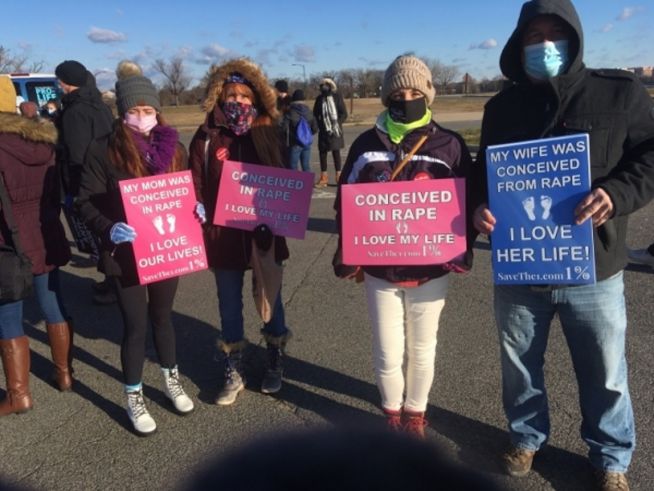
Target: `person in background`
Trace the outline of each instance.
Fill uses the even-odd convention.
[[[372,325],[373,359],[376,382],[381,394],[381,405],[389,426],[395,430],[401,429],[424,439],[425,415],[434,374],[438,326],[448,287],[448,271],[470,269],[471,246],[460,264],[405,266],[392,265],[362,267],[369,315]],[[380,99],[387,109],[380,114],[374,127],[361,134],[353,143],[347,156],[334,207],[339,233],[339,246],[333,261],[335,274],[342,278],[356,277],[360,268],[342,264],[342,216],[348,212],[341,208],[341,186],[345,184],[390,182],[395,171],[397,181],[467,177],[471,163],[471,156],[462,138],[456,133],[443,128],[433,121],[430,106],[435,96],[431,72],[424,62],[415,56],[405,55],[396,58],[385,71]],[[403,168],[395,169],[406,154],[412,157]],[[402,371],[406,353],[406,377]]]
[[[121,347],[121,360],[127,404],[127,413],[136,433],[143,436],[151,435],[158,427],[147,409],[143,395],[142,380],[148,319],[152,326],[154,344],[162,371],[165,394],[179,414],[187,414],[194,410],[194,403],[183,390],[176,359],[175,331],[171,319],[173,304],[178,284],[177,276],[145,285],[139,285],[134,256],[131,244],[139,232],[126,223],[118,184],[120,180],[159,175],[187,169],[187,155],[175,129],[167,125],[160,113],[161,107],[157,90],[149,79],[143,76],[141,68],[131,61],[123,61],[117,67],[116,103],[119,116],[111,133],[93,141],[89,148],[82,171],[77,204],[78,211],[91,231],[99,237],[101,242],[100,269],[113,283],[124,323]]]
[[[96,86],[94,77],[80,61],[66,60],[56,67],[55,72],[63,93],[61,114],[57,121],[59,131],[58,160],[62,182],[63,201],[66,213],[74,215],[75,211],[74,203],[79,193],[79,184],[85,156],[90,142],[112,132],[113,116],[110,109],[103,101],[101,95]],[[93,302],[100,304],[111,304],[117,300],[107,280],[94,284]]]
[[[45,118],[56,123],[59,116],[60,110],[60,105],[56,99],[50,99],[45,103],[41,109],[41,117]]]
[[[39,117],[38,111],[38,107],[35,102],[29,101],[25,101],[20,104],[19,109],[20,115],[26,118],[31,119],[38,119]]]
[[[331,153],[334,162],[335,172],[335,183],[339,182],[341,170],[341,155],[340,150],[344,148],[343,125],[348,115],[342,95],[337,90],[336,82],[329,78],[324,78],[319,85],[320,92],[314,104],[313,113],[319,128],[319,137],[318,144],[321,174],[315,186],[321,188],[328,186],[327,159],[327,153]]]
[[[55,367],[53,376],[55,384],[60,391],[69,391],[73,384],[71,363],[72,337],[61,295],[59,268],[70,260],[70,250],[63,226],[59,219],[60,210],[55,169],[55,147],[57,132],[53,124],[15,114],[15,89],[9,77],[2,75],[0,79],[0,172],[11,203],[11,212],[18,231],[20,247],[32,263],[33,285],[37,301],[46,321],[46,329]],[[23,330],[23,304],[21,300],[0,302],[0,354],[7,383],[5,397],[0,403],[0,416],[24,412],[32,408],[33,403],[29,387],[30,356],[29,341]],[[12,235],[1,211],[0,244],[12,245]]]
[[[487,146],[581,133],[589,134],[591,191],[576,205],[574,220],[577,225],[591,220],[597,283],[589,285],[496,285],[494,289],[494,311],[499,334],[503,387],[503,405],[508,422],[511,446],[503,457],[506,472],[513,476],[524,476],[530,471],[535,455],[548,441],[550,426],[544,370],[545,355],[551,322],[558,315],[571,357],[578,386],[582,421],[580,432],[589,449],[588,457],[596,472],[598,489],[606,491],[628,490],[627,472],[635,446],[634,416],[629,392],[625,342],[627,327],[623,274],[627,261],[626,238],[628,215],[647,204],[654,195],[654,103],[644,87],[632,73],[619,70],[586,68],[583,61],[584,38],[580,20],[571,0],[533,0],[523,4],[516,26],[500,56],[500,68],[511,84],[485,104],[475,182],[481,186],[474,194],[483,201],[487,195],[485,153]],[[485,202],[474,210],[474,224],[479,232],[492,235],[495,226],[503,217],[494,215]]]
[[[298,140],[298,125],[303,118],[310,130],[311,135],[315,135],[318,131],[318,127],[314,117],[311,111],[303,102],[305,99],[304,93],[301,89],[297,89],[293,93],[291,100],[292,101],[284,115],[283,124],[284,131],[283,132],[287,139],[286,143],[288,148],[288,165],[290,169],[297,170],[299,162],[303,171],[310,171],[311,147],[311,143],[304,144]]]
[[[277,101],[276,105],[277,109],[280,113],[284,113],[288,107],[291,101],[290,97],[288,93],[289,89],[287,81],[283,79],[279,79],[274,83],[275,90],[277,94]]]
[[[207,112],[205,121],[198,129],[190,144],[190,160],[197,197],[202,201],[198,206],[199,214],[214,217],[223,162],[229,159],[252,164],[283,168],[283,146],[279,136],[275,95],[260,67],[246,58],[232,60],[211,69],[203,109]],[[215,274],[222,336],[220,347],[224,355],[224,384],[216,399],[217,405],[229,405],[234,403],[239,393],[245,388],[246,380],[242,362],[243,351],[247,344],[244,331],[243,304],[242,294],[245,271],[250,268],[253,252],[253,232],[206,223],[205,235],[208,261]],[[285,314],[280,290],[274,303],[272,318],[260,329],[267,343],[268,365],[261,386],[262,393],[278,393],[282,383],[282,358],[290,333],[285,321]],[[280,264],[290,256],[284,236],[270,237],[276,262]]]

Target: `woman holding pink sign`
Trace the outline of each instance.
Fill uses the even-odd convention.
[[[210,217],[214,216],[224,160],[229,160],[283,168],[285,152],[278,133],[276,96],[259,66],[246,59],[234,59],[211,70],[206,96],[203,107],[207,113],[205,121],[198,129],[190,145],[190,160],[197,196],[203,202],[197,206]],[[290,256],[284,237],[273,235],[267,227],[257,227],[258,233],[207,223],[205,237],[208,261],[215,273],[222,333],[221,349],[224,354],[224,385],[216,399],[217,405],[231,405],[245,386],[245,376],[242,367],[242,353],[247,343],[244,334],[243,303],[242,291],[245,271],[251,268],[259,269],[261,251],[267,251],[274,267]],[[281,389],[282,375],[282,357],[290,332],[286,325],[280,291],[270,299],[270,319],[263,315],[264,325],[261,331],[267,343],[268,367],[263,379],[261,389],[265,393],[276,393]],[[281,268],[278,269],[277,284],[281,283]]]
[[[145,347],[148,318],[152,325],[154,343],[163,374],[164,391],[179,414],[187,414],[194,409],[193,401],[187,396],[182,387],[176,361],[175,333],[171,320],[172,307],[179,279],[175,277],[139,286],[134,256],[130,244],[136,238],[138,231],[126,223],[118,182],[127,179],[158,175],[185,170],[187,166],[187,153],[178,140],[177,131],[165,124],[160,114],[161,107],[157,91],[151,81],[143,75],[139,66],[131,62],[121,62],[117,68],[116,101],[119,116],[110,135],[91,143],[83,170],[78,203],[80,213],[89,227],[101,240],[100,270],[113,280],[124,324],[121,357],[127,403],[127,412],[136,433],[143,436],[151,434],[156,430],[156,423],[146,408],[142,387],[142,375],[145,358]]]
[[[439,317],[444,306],[448,283],[447,273],[452,270],[462,271],[470,268],[470,246],[459,264],[429,264],[413,266],[399,265],[357,267],[342,264],[343,242],[341,216],[348,212],[341,209],[341,185],[348,184],[466,177],[472,160],[463,139],[457,134],[441,127],[433,121],[430,107],[435,96],[431,72],[424,62],[414,56],[404,55],[396,58],[386,70],[381,91],[382,103],[388,108],[378,117],[375,127],[365,132],[354,141],[348,155],[340,181],[335,205],[339,230],[339,248],[333,260],[335,274],[341,278],[363,277],[373,334],[373,353],[375,376],[382,400],[382,407],[390,427],[424,438],[425,413],[433,380]],[[402,373],[406,345],[406,376]]]

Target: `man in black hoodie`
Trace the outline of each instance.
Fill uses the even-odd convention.
[[[625,350],[626,318],[623,279],[623,269],[628,261],[625,240],[628,215],[647,204],[654,195],[654,106],[646,90],[632,74],[624,71],[585,68],[583,61],[583,33],[577,14],[570,0],[533,0],[524,4],[516,27],[501,54],[500,67],[512,84],[490,100],[485,108],[478,161],[478,196],[486,196],[486,146],[580,133],[590,134],[591,192],[581,200],[575,211],[575,224],[591,220],[594,227],[594,247],[597,283],[583,286],[495,285],[495,319],[499,328],[503,381],[503,404],[508,421],[512,447],[504,456],[505,471],[514,476],[527,475],[535,454],[545,443],[549,435],[549,420],[543,369],[544,357],[551,320],[558,313],[571,355],[579,388],[582,418],[581,435],[589,447],[589,459],[597,471],[599,488],[605,490],[628,489],[626,474],[635,445],[634,417],[628,389]],[[475,226],[479,232],[490,234],[502,216],[495,216],[484,202],[474,212]]]

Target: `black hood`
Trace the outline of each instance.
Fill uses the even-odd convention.
[[[516,27],[503,49],[500,59],[500,67],[503,74],[513,82],[523,82],[527,80],[522,64],[522,35],[525,28],[530,21],[539,15],[557,15],[571,27],[575,35],[569,41],[570,64],[566,73],[574,73],[583,68],[583,33],[580,20],[574,6],[570,0],[532,0],[523,4]]]

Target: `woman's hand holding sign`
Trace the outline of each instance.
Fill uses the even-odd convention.
[[[478,206],[473,215],[473,224],[476,230],[481,233],[488,235],[492,232],[496,223],[496,219],[488,208],[486,203]]]
[[[206,211],[204,206],[203,203],[198,202],[195,207],[194,211],[197,217],[201,224],[205,224],[207,220],[206,217]]]
[[[123,222],[116,222],[112,227],[110,231],[110,239],[114,244],[118,244],[126,242],[133,242],[137,235],[135,229],[129,225]]]

